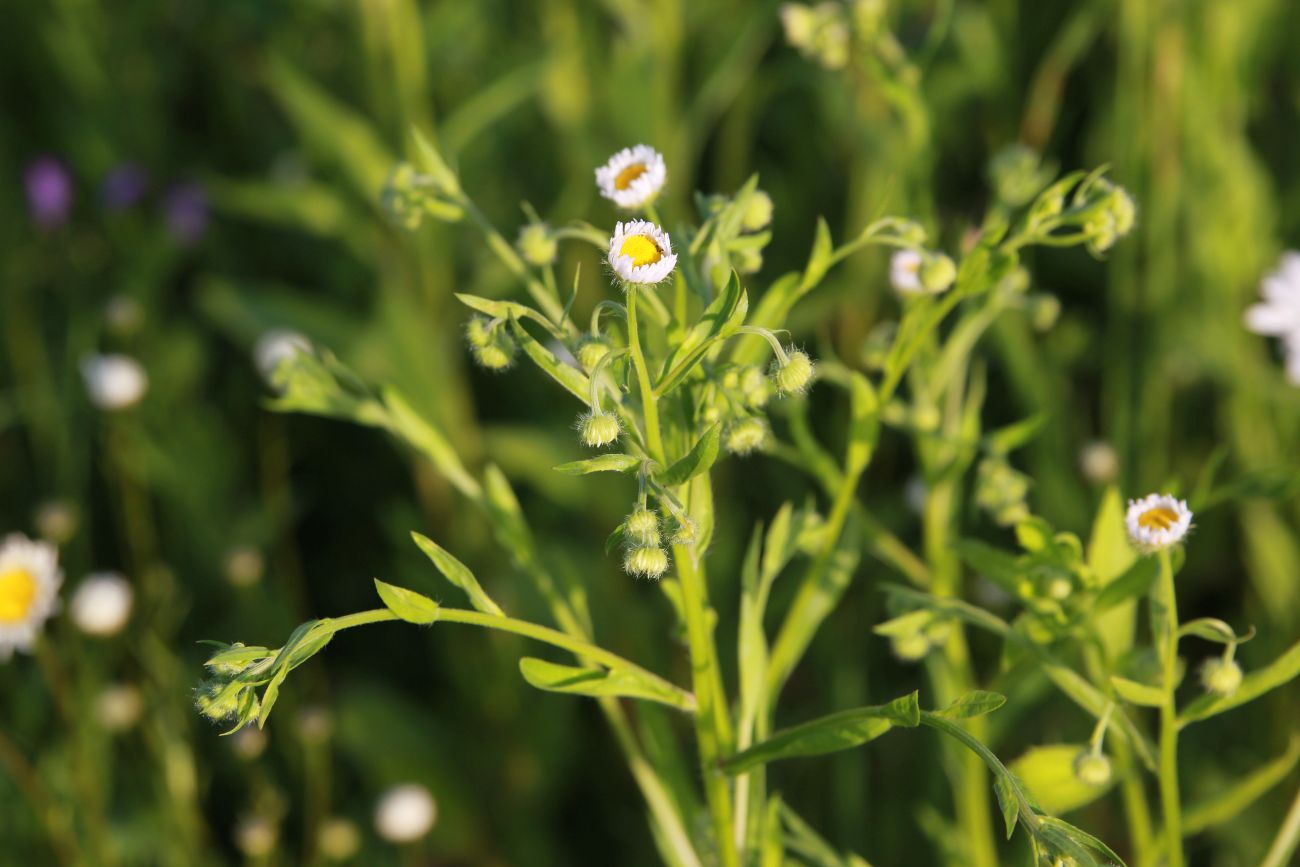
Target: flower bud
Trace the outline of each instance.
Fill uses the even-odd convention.
[[[885,0],[856,0],[851,5],[854,26],[861,41],[865,43],[869,42],[877,36],[882,29],[887,12]]]
[[[1079,457],[1080,469],[1084,477],[1091,483],[1100,485],[1109,483],[1117,477],[1119,468],[1118,456],[1111,445],[1103,441],[1092,441],[1085,445],[1081,451]]]
[[[240,683],[215,680],[203,682],[196,690],[195,695],[196,707],[202,715],[217,723],[252,712],[258,702],[255,692],[252,688]]]
[[[1074,772],[1077,779],[1085,785],[1093,787],[1100,787],[1105,785],[1110,781],[1112,774],[1111,762],[1104,754],[1086,749],[1076,757],[1074,764]]]
[[[741,221],[741,227],[744,232],[757,232],[770,224],[774,210],[772,199],[764,190],[755,190],[748,198],[745,211]]]
[[[746,455],[757,449],[761,449],[765,445],[768,435],[767,426],[761,418],[750,416],[738,420],[731,425],[725,435],[725,446],[729,452],[738,455]]]
[[[952,259],[943,253],[927,253],[924,257],[919,270],[919,276],[921,285],[926,292],[935,294],[944,292],[954,283],[957,273],[957,269]]]
[[[660,540],[659,519],[657,513],[645,508],[638,508],[627,517],[624,525],[627,536],[635,542],[641,545],[658,545]]]
[[[627,573],[636,577],[643,577],[654,580],[659,578],[668,570],[668,558],[663,549],[656,546],[640,546],[631,549],[627,554],[624,560],[624,568]]]
[[[771,382],[758,367],[748,366],[739,374],[737,386],[743,395],[746,405],[754,409],[760,409],[767,404],[771,395]]]
[[[597,411],[580,416],[579,422],[580,440],[587,447],[598,448],[602,447],[617,440],[620,434],[621,430],[618,420],[613,414]]]
[[[111,572],[91,573],[78,587],[71,598],[70,607],[71,617],[80,630],[86,634],[101,637],[110,637],[122,631],[130,617],[134,596],[131,584],[121,575]]]
[[[912,407],[910,413],[910,423],[915,430],[922,433],[931,433],[938,430],[942,422],[942,416],[938,408],[931,404],[925,403]]]
[[[788,353],[788,361],[784,364],[776,361],[773,379],[780,395],[801,394],[806,391],[813,377],[814,367],[813,363],[807,354],[800,350],[793,350]]]
[[[1229,696],[1235,693],[1240,686],[1244,675],[1239,665],[1234,659],[1213,658],[1206,661],[1201,670],[1201,680],[1205,689],[1212,694],[1223,696]]]
[[[1033,328],[1041,333],[1051,330],[1057,322],[1061,309],[1061,303],[1055,296],[1048,294],[1036,294],[1027,299],[1027,311]]]
[[[381,194],[381,208],[390,221],[401,228],[411,231],[417,230],[422,223],[425,211],[424,204],[427,196],[419,187],[419,176],[414,167],[407,163],[399,163],[393,170],[388,179]]]
[[[610,346],[604,339],[599,337],[590,336],[583,339],[578,348],[576,356],[579,363],[583,369],[589,373],[593,371],[598,363],[610,353]]]
[[[551,229],[546,223],[529,223],[522,227],[516,241],[516,247],[524,261],[536,267],[542,267],[553,264],[556,259],[558,243]]]
[[[671,538],[671,544],[685,546],[694,544],[698,537],[698,528],[695,522],[688,518],[679,518],[675,524]]]
[[[742,247],[732,251],[732,264],[738,273],[746,275],[755,274],[761,270],[763,263],[763,256],[760,250],[749,247]]]
[[[516,350],[516,343],[500,326],[481,316],[474,316],[468,322],[466,328],[467,339],[476,361],[486,369],[496,371],[506,370],[512,363]]]

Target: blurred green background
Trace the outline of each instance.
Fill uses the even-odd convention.
[[[1212,460],[1230,477],[1300,469],[1300,389],[1287,383],[1273,343],[1243,330],[1240,316],[1284,247],[1300,245],[1300,7],[1290,0],[890,1],[886,15],[901,67],[828,69],[785,44],[776,2],[603,0],[306,0],[286,5],[245,0],[9,0],[0,40],[0,532],[50,533],[51,503],[76,521],[60,548],[68,593],[90,571],[118,569],[136,585],[136,610],[122,635],[98,640],[55,617],[38,652],[0,665],[0,864],[321,864],[332,854],[319,835],[332,816],[356,823],[359,864],[657,864],[638,794],[593,703],[530,691],[515,671],[523,643],[496,634],[389,626],[342,636],[292,680],[264,737],[223,738],[191,710],[206,638],[278,644],[299,621],[372,606],[372,576],[447,595],[407,535],[421,530],[465,560],[506,607],[543,622],[547,610],[443,477],[377,431],[269,411],[253,349],[274,328],[301,332],[374,382],[392,382],[445,431],[469,467],[491,459],[512,479],[550,567],[587,587],[599,638],[681,683],[689,668],[662,596],[623,574],[601,545],[631,496],[623,480],[561,477],[550,468],[578,456],[571,413],[536,369],[488,375],[469,365],[455,291],[519,298],[519,287],[466,226],[430,224],[407,234],[383,220],[379,193],[394,162],[411,157],[410,125],[434,131],[476,203],[513,240],[525,198],[555,225],[577,217],[610,227],[616,216],[592,184],[592,170],[620,147],[646,141],[667,156],[666,222],[691,220],[693,191],[732,192],[754,171],[775,202],[774,239],[751,293],[805,260],[819,214],[845,237],[882,212],[920,218],[954,251],[991,199],[986,166],[997,151],[1019,141],[1066,170],[1106,163],[1139,202],[1138,228],[1102,262],[1076,250],[1032,252],[1033,290],[1060,298],[1061,318],[1044,334],[1028,309],[1004,318],[981,347],[990,364],[990,427],[1046,410],[1050,422],[1016,465],[1034,479],[1031,506],[1061,528],[1085,534],[1103,487],[1080,470],[1080,450],[1097,440],[1114,447],[1119,489],[1134,497],[1174,482],[1187,491]],[[1240,659],[1270,660],[1300,635],[1300,510],[1290,497],[1240,499],[1201,515],[1179,587],[1184,618],[1211,615],[1261,630]],[[937,752],[922,742],[775,767],[772,781],[827,838],[884,866],[937,863],[919,815],[949,808]],[[878,582],[898,578],[868,560],[787,690],[780,724],[908,691],[920,681],[869,629],[884,617]],[[762,457],[719,466],[719,531],[710,558],[723,647],[734,634],[738,561],[753,522],[818,491],[795,471]],[[795,337],[814,353],[857,363],[873,326],[896,315],[883,252],[854,256],[795,311]],[[1184,741],[1187,798],[1286,751],[1300,706],[1295,685],[1193,731]],[[1091,720],[1033,683],[995,717],[993,749],[1008,760],[1035,744],[1086,739]],[[1236,822],[1191,841],[1191,864],[1256,864],[1300,782],[1295,772]],[[440,815],[428,840],[400,849],[378,839],[369,817],[382,791],[410,780],[432,790]],[[106,414],[89,403],[78,366],[92,352],[126,352],[145,367],[150,389],[137,408]],[[904,490],[914,472],[905,440],[887,438],[862,496],[903,540],[918,538]],[[595,253],[564,248],[561,276],[583,264],[578,321],[607,293]],[[139,691],[144,711],[126,726],[105,723],[101,694],[113,683]],[[1123,836],[1114,797],[1070,818],[1105,839]],[[971,507],[964,532],[1004,542],[1005,532]],[[277,839],[250,857],[249,822]],[[813,417],[833,420],[840,409],[813,393]],[[976,646],[984,672],[996,667],[996,649]]]

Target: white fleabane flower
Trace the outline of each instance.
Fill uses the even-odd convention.
[[[64,578],[58,566],[56,548],[48,543],[33,541],[20,534],[12,534],[0,544],[0,661],[8,660],[15,648],[29,652],[43,623],[59,609],[58,592]]]
[[[430,791],[421,784],[409,783],[396,786],[383,794],[376,807],[374,819],[376,830],[383,839],[394,843],[409,843],[424,837],[433,827],[437,814],[436,804]]]
[[[135,359],[119,354],[93,354],[82,357],[81,371],[90,400],[99,410],[118,411],[132,407],[143,398],[148,388],[148,377],[141,365]]]
[[[1288,377],[1295,385],[1300,385],[1300,252],[1289,251],[1283,255],[1277,270],[1265,277],[1261,283],[1260,290],[1263,301],[1247,309],[1244,319],[1247,328],[1257,334],[1281,338]]]
[[[299,352],[309,352],[312,344],[305,335],[290,329],[275,328],[265,332],[257,339],[253,353],[256,367],[265,379],[270,380],[275,371],[282,361],[292,357]]]
[[[1128,534],[1133,545],[1144,553],[1151,553],[1165,549],[1179,542],[1185,537],[1191,526],[1192,514],[1186,503],[1167,494],[1151,494],[1142,499],[1130,501],[1126,515],[1126,523]]]
[[[924,289],[921,281],[920,272],[924,259],[923,255],[919,250],[905,249],[895,252],[891,259],[890,276],[891,283],[895,291],[904,295],[912,295],[924,293]]]
[[[130,584],[121,574],[110,572],[91,573],[77,587],[71,598],[69,612],[73,620],[81,631],[91,635],[106,637],[119,633],[125,626],[131,614],[134,595]]]
[[[647,284],[656,284],[667,278],[674,269],[678,257],[672,252],[671,241],[667,233],[653,223],[641,220],[618,223],[609,244],[608,263],[620,279],[628,283]]]
[[[601,195],[625,209],[638,209],[652,202],[666,182],[666,166],[662,155],[650,146],[643,144],[624,149],[613,155],[606,164],[596,169],[595,176]]]

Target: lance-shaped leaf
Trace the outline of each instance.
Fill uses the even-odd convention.
[[[600,455],[594,458],[570,462],[558,465],[554,469],[558,472],[568,475],[582,475],[602,471],[628,472],[637,469],[642,463],[642,459],[631,455],[614,453]]]
[[[421,625],[430,624],[438,620],[440,612],[440,607],[437,602],[421,594],[374,579],[377,592],[387,608],[404,621]]]
[[[670,689],[668,685],[650,680],[634,670],[619,668],[608,669],[562,665],[531,657],[523,657],[519,664],[521,674],[530,685],[546,691],[595,697],[609,696],[642,699],[661,703],[683,710],[694,710],[694,701],[688,692]]]
[[[1180,637],[1193,636],[1216,643],[1233,645],[1245,643],[1255,636],[1255,631],[1253,627],[1243,636],[1238,636],[1229,624],[1217,618],[1201,618],[1184,623],[1177,632]]]
[[[705,432],[687,454],[656,476],[658,482],[667,487],[674,487],[684,484],[699,474],[707,471],[715,461],[719,452],[721,425],[714,425]]]
[[[740,286],[738,275],[734,273],[724,289],[705,310],[699,321],[695,324],[669,356],[664,365],[664,372],[654,387],[655,396],[662,397],[677,387],[702,359],[713,344],[733,333],[743,323],[748,312],[748,296]]]
[[[936,712],[940,715],[949,719],[966,719],[981,716],[994,711],[1006,704],[1006,697],[998,693],[980,690],[973,690],[965,693],[945,708]]]
[[[896,726],[913,727],[919,724],[920,712],[917,693],[913,692],[884,705],[847,710],[780,731],[768,739],[724,761],[721,768],[729,774],[738,774],[758,765],[787,758],[819,755],[853,748],[875,739]]]
[[[474,608],[481,612],[504,617],[504,612],[496,602],[484,591],[471,570],[455,557],[431,540],[418,532],[412,532],[412,538],[425,555],[430,559],[447,580],[465,592]]]
[[[1265,667],[1246,674],[1239,688],[1232,695],[1222,696],[1208,694],[1192,702],[1180,716],[1180,725],[1184,725],[1210,717],[1242,705],[1290,681],[1300,675],[1300,643],[1297,643],[1271,664]]]
[[[589,400],[589,382],[587,376],[575,368],[561,361],[558,357],[529,334],[520,323],[517,317],[511,315],[510,322],[512,332],[521,347],[537,366],[576,397],[585,403]]]
[[[1132,704],[1150,707],[1162,707],[1165,702],[1165,693],[1159,688],[1118,676],[1111,676],[1111,683],[1119,697]]]

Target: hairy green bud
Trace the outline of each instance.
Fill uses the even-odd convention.
[[[598,411],[581,415],[579,422],[580,441],[588,447],[597,448],[602,447],[617,440],[621,432],[621,428],[617,417],[609,413]]]
[[[521,228],[516,243],[516,247],[524,261],[536,267],[543,267],[555,263],[558,247],[558,242],[549,225],[542,223],[529,223]]]
[[[813,363],[807,354],[800,350],[793,350],[788,353],[788,361],[782,365],[778,359],[774,366],[773,378],[778,392],[782,395],[801,394],[805,392],[812,381],[814,370]]]
[[[576,355],[577,360],[583,369],[589,373],[594,370],[597,364],[610,353],[610,346],[605,340],[599,337],[588,336],[580,343]]]
[[[626,572],[634,577],[642,577],[654,580],[660,578],[667,571],[669,563],[667,555],[662,548],[655,546],[639,546],[630,550],[625,557],[623,566]]]
[[[645,508],[638,508],[627,517],[624,524],[625,531],[629,538],[640,545],[657,546],[660,542],[659,519],[657,513]]]
[[[1240,686],[1243,678],[1243,671],[1234,659],[1213,658],[1206,661],[1201,670],[1201,678],[1202,684],[1207,691],[1216,695],[1229,696],[1235,693]]]
[[[945,291],[952,286],[957,274],[957,269],[952,259],[943,253],[926,253],[919,270],[920,283],[926,292],[937,294]]]
[[[1074,773],[1076,778],[1087,786],[1096,787],[1104,786],[1110,781],[1112,774],[1111,762],[1104,754],[1086,749],[1076,757],[1074,764]]]
[[[766,443],[768,436],[768,430],[765,423],[761,418],[750,416],[738,420],[731,425],[725,435],[725,446],[729,452],[738,455],[746,455],[757,449],[761,449]]]
[[[746,232],[757,232],[770,224],[774,209],[771,197],[764,190],[756,190],[749,196],[741,222],[742,230]]]

